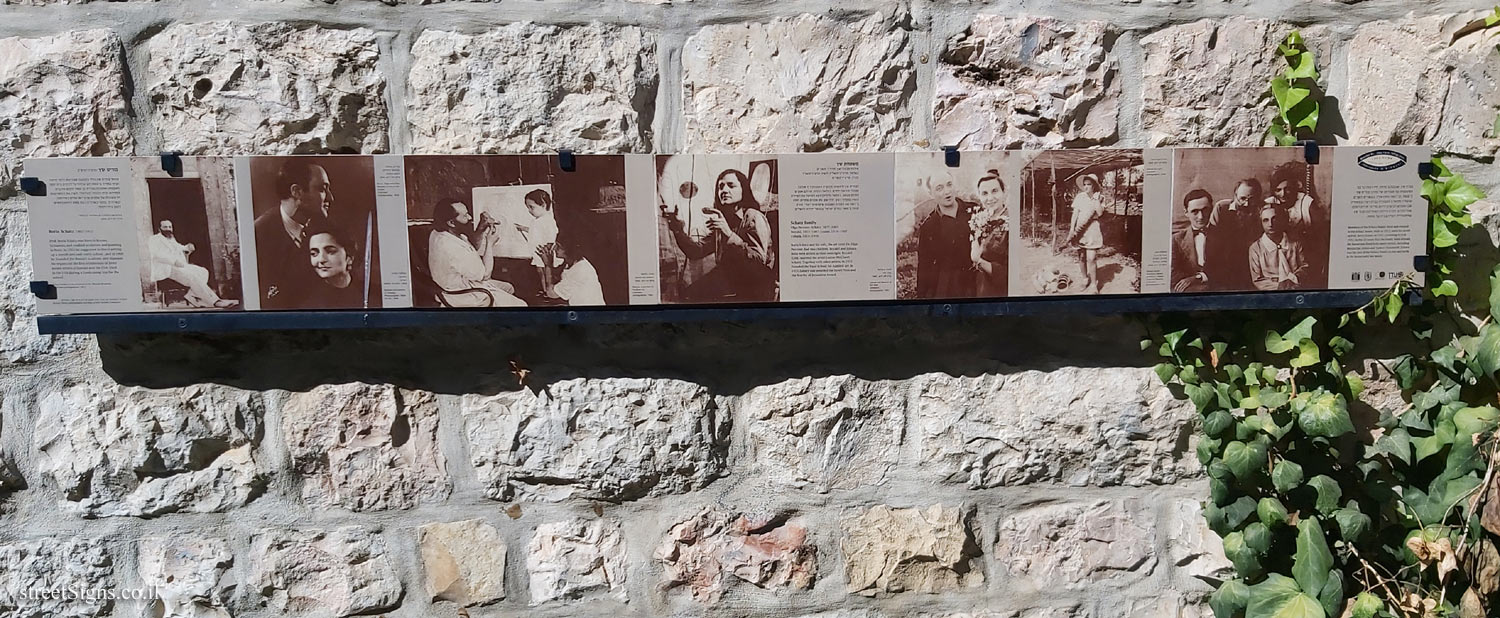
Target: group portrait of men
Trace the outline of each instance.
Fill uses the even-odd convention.
[[[1232,195],[1216,199],[1206,188],[1191,188],[1182,193],[1178,215],[1187,222],[1172,234],[1171,286],[1173,293],[1264,290],[1268,291],[1325,288],[1328,225],[1326,206],[1313,197],[1297,163],[1277,167],[1271,176],[1269,194],[1260,180],[1249,176],[1236,181]]]

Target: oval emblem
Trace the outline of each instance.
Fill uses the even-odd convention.
[[[1383,172],[1398,169],[1404,166],[1407,161],[1406,156],[1398,152],[1383,149],[1367,152],[1360,155],[1357,160],[1358,164],[1362,167],[1374,171]]]

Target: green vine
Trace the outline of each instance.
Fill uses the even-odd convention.
[[[1210,494],[1204,508],[1206,520],[1220,538],[1237,577],[1220,585],[1209,601],[1217,618],[1411,618],[1500,616],[1500,497],[1493,464],[1500,458],[1496,393],[1500,383],[1500,324],[1472,319],[1457,300],[1459,271],[1474,267],[1474,257],[1464,255],[1459,239],[1473,223],[1468,207],[1485,196],[1436,157],[1421,190],[1429,205],[1431,266],[1424,282],[1408,275],[1364,306],[1348,312],[1277,312],[1254,315],[1162,315],[1141,345],[1161,357],[1155,372],[1178,397],[1192,401],[1202,420],[1195,453],[1208,474]],[[1322,95],[1312,55],[1295,31],[1277,49],[1288,64],[1270,83],[1277,114],[1266,134],[1285,146],[1316,132]],[[1388,340],[1394,324],[1411,330],[1410,352],[1380,364],[1402,392],[1402,409],[1377,411],[1367,402],[1355,342],[1364,338]],[[1490,272],[1489,315],[1500,315],[1500,267]],[[1410,309],[1405,299],[1418,290],[1426,301]],[[1498,8],[1489,25],[1500,23]]]

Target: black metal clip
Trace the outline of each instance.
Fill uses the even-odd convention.
[[[1417,169],[1419,177],[1425,180],[1434,178],[1436,174],[1436,166],[1430,161],[1418,162]]]
[[[31,196],[46,196],[47,192],[46,183],[39,178],[35,177],[21,177],[19,180],[19,187],[21,191]]]
[[[55,286],[45,281],[30,281],[30,289],[31,293],[40,299],[53,300],[57,298],[57,290]]]
[[[1430,269],[1431,265],[1430,257],[1426,255],[1417,255],[1413,257],[1413,268],[1418,272],[1425,272]]]
[[[1305,162],[1310,165],[1315,165],[1319,163],[1320,157],[1320,150],[1316,141],[1312,140],[1302,140],[1295,143],[1303,148],[1303,154]]]
[[[181,158],[183,153],[180,151],[165,151],[160,153],[161,168],[171,177],[181,177],[183,174],[183,166]]]
[[[945,166],[952,168],[960,167],[960,155],[957,146],[944,146],[943,148],[945,159]]]
[[[559,149],[558,154],[558,160],[560,168],[566,172],[572,172],[576,171],[576,159],[573,152],[568,149]]]

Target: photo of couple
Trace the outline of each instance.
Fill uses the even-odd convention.
[[[623,156],[579,156],[574,171],[561,171],[555,156],[498,156],[414,156],[406,158],[408,231],[413,269],[414,304],[419,307],[481,308],[485,307],[594,306],[627,302],[625,262],[625,185]]]
[[[1009,281],[1011,187],[1014,183],[1013,158],[1006,152],[964,152],[957,167],[947,167],[943,153],[916,153],[899,155],[896,180],[897,290],[899,299],[983,298],[1008,296]]]
[[[1177,150],[1171,261],[1172,292],[1267,291],[1326,288],[1329,257],[1330,210],[1326,192],[1332,181],[1332,164],[1312,165],[1303,161],[1300,150],[1279,148]],[[1324,156],[1331,160],[1331,149],[1324,148]]]
[[[253,229],[261,309],[359,309],[381,307],[373,159],[367,156],[345,155],[258,157],[250,159],[251,194],[254,217]]]

